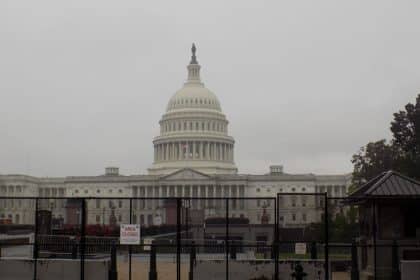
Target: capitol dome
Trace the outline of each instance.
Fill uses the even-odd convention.
[[[188,77],[182,88],[175,93],[169,101],[166,110],[160,121],[160,135],[154,138],[154,164],[148,169],[150,174],[168,174],[184,168],[189,168],[209,174],[229,174],[236,173],[237,169],[234,163],[234,139],[228,135],[228,122],[221,109],[220,103],[216,95],[205,87],[200,78],[200,66],[195,55],[196,49],[193,43],[191,60],[188,66]]]
[[[176,92],[174,96],[169,100],[167,107],[167,112],[175,110],[189,109],[194,108],[214,110],[221,112],[220,102],[218,100],[215,94],[206,88],[205,88],[203,84],[190,84],[186,83],[183,88]]]

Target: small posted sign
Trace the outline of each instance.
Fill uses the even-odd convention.
[[[121,224],[120,227],[120,244],[125,245],[137,245],[141,243],[140,232],[140,225],[138,224]]]
[[[306,253],[306,243],[295,243],[295,254],[300,255],[305,255]]]

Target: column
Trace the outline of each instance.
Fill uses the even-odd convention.
[[[176,154],[176,144],[175,142],[171,142],[172,146],[172,155],[171,159],[174,160],[176,160],[177,159]]]
[[[204,156],[203,157],[204,151],[204,142],[202,141],[200,141],[200,160],[203,160]]]
[[[215,142],[213,142],[212,149],[213,150],[212,153],[212,158],[213,160],[217,160],[217,143]]]
[[[181,160],[182,158],[182,144],[183,143],[179,142],[178,147],[178,159]]]
[[[234,155],[233,143],[232,145],[232,161],[234,161],[235,153]]]
[[[158,186],[154,186],[154,196],[155,198],[159,197],[159,184]],[[154,210],[156,210],[159,206],[159,201],[158,199],[154,199]]]
[[[193,141],[192,149],[193,147],[192,151],[193,149],[192,155],[192,159],[196,159],[196,141]]]
[[[171,152],[172,154],[171,147],[171,143],[167,143],[167,147],[168,151],[167,153],[168,157],[167,155],[167,161],[171,160]]]

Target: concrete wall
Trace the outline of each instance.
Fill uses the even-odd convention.
[[[274,274],[274,263],[270,261],[235,261],[229,260],[229,279],[239,279],[248,280],[263,276],[271,279]],[[225,279],[225,262],[221,260],[217,261],[198,261],[194,271],[194,278],[202,280],[214,280]],[[318,271],[321,271],[320,279],[324,279],[324,270],[322,261],[302,261],[302,266],[307,274],[307,279],[318,279]],[[279,280],[287,280],[292,279],[291,275],[292,271],[292,262],[288,261],[279,262]]]
[[[420,261],[401,261],[401,280],[405,280],[420,279]]]
[[[79,279],[80,275],[80,260],[50,259],[38,259],[37,268],[37,279],[50,280],[70,280]],[[16,280],[33,279],[33,271],[34,267],[32,259],[0,259],[0,279]],[[108,260],[86,260],[85,267],[85,280],[104,280],[108,279],[108,270],[110,263]]]

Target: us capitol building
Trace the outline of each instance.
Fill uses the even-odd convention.
[[[56,178],[21,175],[0,175],[0,197],[50,197],[39,201],[39,209],[51,210],[53,218],[63,220],[64,224],[78,218],[73,216],[70,200],[49,199],[52,197],[101,197],[105,199],[89,199],[88,204],[88,224],[108,224],[112,215],[118,223],[128,223],[129,201],[117,198],[142,197],[133,201],[133,223],[148,225],[170,223],[170,215],[164,199],[146,199],[150,197],[218,197],[222,198],[235,197],[241,198],[256,197],[252,200],[230,200],[229,211],[231,217],[247,217],[252,224],[274,223],[274,202],[266,197],[276,198],[277,193],[297,193],[291,196],[285,195],[279,202],[279,213],[280,227],[299,227],[320,219],[320,213],[317,209],[323,203],[312,196],[298,195],[302,193],[323,193],[328,192],[329,196],[346,196],[351,179],[349,174],[335,175],[291,174],[283,172],[283,166],[277,165],[268,167],[267,174],[254,175],[250,174],[238,174],[234,154],[235,139],[228,133],[228,120],[222,111],[220,103],[216,95],[204,86],[200,76],[200,66],[196,57],[196,49],[193,44],[191,60],[187,67],[188,77],[182,88],[172,96],[160,121],[160,134],[153,139],[154,149],[154,160],[146,175],[120,175],[118,167],[106,167],[104,175],[90,176],[60,177]],[[6,219],[15,224],[33,224],[35,204],[34,200],[22,199],[0,199],[0,219]],[[193,200],[190,205],[194,215],[201,218],[223,216],[223,200]]]

